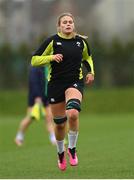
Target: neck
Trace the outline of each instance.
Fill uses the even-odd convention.
[[[61,33],[63,32],[58,32],[58,35],[63,38],[68,39],[70,39],[74,37],[74,34],[73,33],[67,34]]]

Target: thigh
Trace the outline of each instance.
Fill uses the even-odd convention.
[[[48,115],[52,116],[51,108],[49,104],[48,106],[44,106],[44,107],[46,114],[46,115],[50,116]]]
[[[68,88],[65,92],[66,103],[69,99],[75,99],[73,98],[78,99],[81,101],[82,99],[82,95],[80,91],[78,89],[74,88]]]
[[[56,104],[50,104],[51,110],[54,118],[55,117],[62,117],[66,116],[65,106],[65,102],[64,101]]]
[[[81,102],[83,94],[84,84],[83,79],[78,81],[77,81],[68,85],[68,87],[65,92],[65,96],[66,102],[70,99],[79,99]]]

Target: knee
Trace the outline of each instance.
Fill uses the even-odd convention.
[[[74,121],[78,119],[79,113],[78,111],[74,109],[69,109],[71,110],[67,110],[67,115],[69,119],[69,120],[73,120]]]
[[[79,99],[74,99],[76,98],[73,99],[69,99],[66,104],[66,110],[74,110],[80,112],[81,110],[81,103]],[[75,113],[74,111],[73,113]]]
[[[64,117],[56,117],[54,118],[54,122],[56,126],[57,129],[64,129],[65,128],[66,120],[67,122],[67,117],[66,116]]]

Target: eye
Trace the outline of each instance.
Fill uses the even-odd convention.
[[[66,19],[64,22],[63,20],[63,24],[67,24],[67,23]]]
[[[72,20],[68,21],[66,20],[61,23],[66,24],[68,24],[66,23],[73,24],[73,21]]]
[[[73,20],[72,22],[70,19],[69,24],[73,24]]]

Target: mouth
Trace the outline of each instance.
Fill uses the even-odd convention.
[[[67,27],[66,30],[71,30],[71,28],[69,27]]]

